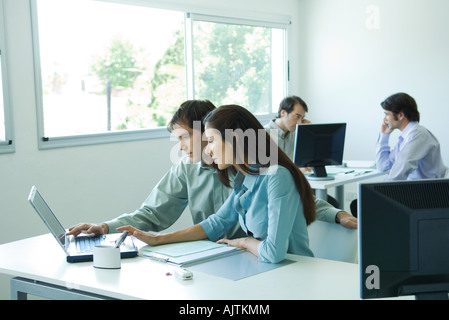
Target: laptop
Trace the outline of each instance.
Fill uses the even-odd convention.
[[[59,221],[34,185],[31,189],[28,199],[31,204],[38,214],[42,219],[58,243],[66,254],[66,258],[67,262],[78,262],[93,261],[93,248],[97,245],[115,245],[115,241],[120,237],[121,233],[115,233],[98,236],[85,234],[75,237],[71,235],[67,236],[66,234],[66,230]],[[137,256],[138,250],[131,237],[127,237],[120,247],[121,255],[122,258],[129,258]]]

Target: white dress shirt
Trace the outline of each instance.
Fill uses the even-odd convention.
[[[443,162],[440,149],[440,144],[434,135],[424,127],[415,122],[410,122],[402,132],[395,147],[390,150],[389,142],[390,134],[380,133],[376,150],[377,170],[384,171],[391,170],[386,180],[410,180],[440,178],[444,178],[447,169]]]

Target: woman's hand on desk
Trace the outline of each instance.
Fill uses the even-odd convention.
[[[261,241],[253,238],[247,237],[248,238],[244,238],[232,239],[233,240],[227,239],[221,239],[216,242],[219,243],[226,244],[233,247],[235,247],[245,249],[249,251],[255,255],[258,256],[258,246],[260,242]]]

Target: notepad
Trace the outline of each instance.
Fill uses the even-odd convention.
[[[220,244],[213,242],[205,240],[201,240],[197,241],[193,241],[177,243],[161,245],[157,246],[150,246],[144,247],[144,252],[152,252],[171,257],[179,257],[193,254],[219,248],[227,247],[226,245]]]
[[[206,240],[194,241],[177,243],[155,246],[144,246],[139,251],[139,255],[146,257],[159,262],[171,263],[172,264],[184,266],[212,259],[218,257],[241,252],[242,250],[237,248],[228,246],[225,244],[218,244],[214,242]]]

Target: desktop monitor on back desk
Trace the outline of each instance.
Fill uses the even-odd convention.
[[[414,295],[418,299],[448,299],[449,285],[449,179],[434,179],[430,180],[401,181],[359,184],[359,253],[360,281],[361,299],[372,298],[394,297],[404,295]]]
[[[341,165],[343,160],[344,145],[346,129],[346,123],[334,123],[330,124],[298,124],[296,128],[296,135],[294,153],[294,163],[299,167],[314,167],[314,175],[307,178],[314,180],[331,180],[334,178],[328,176],[325,167],[327,165]]]

